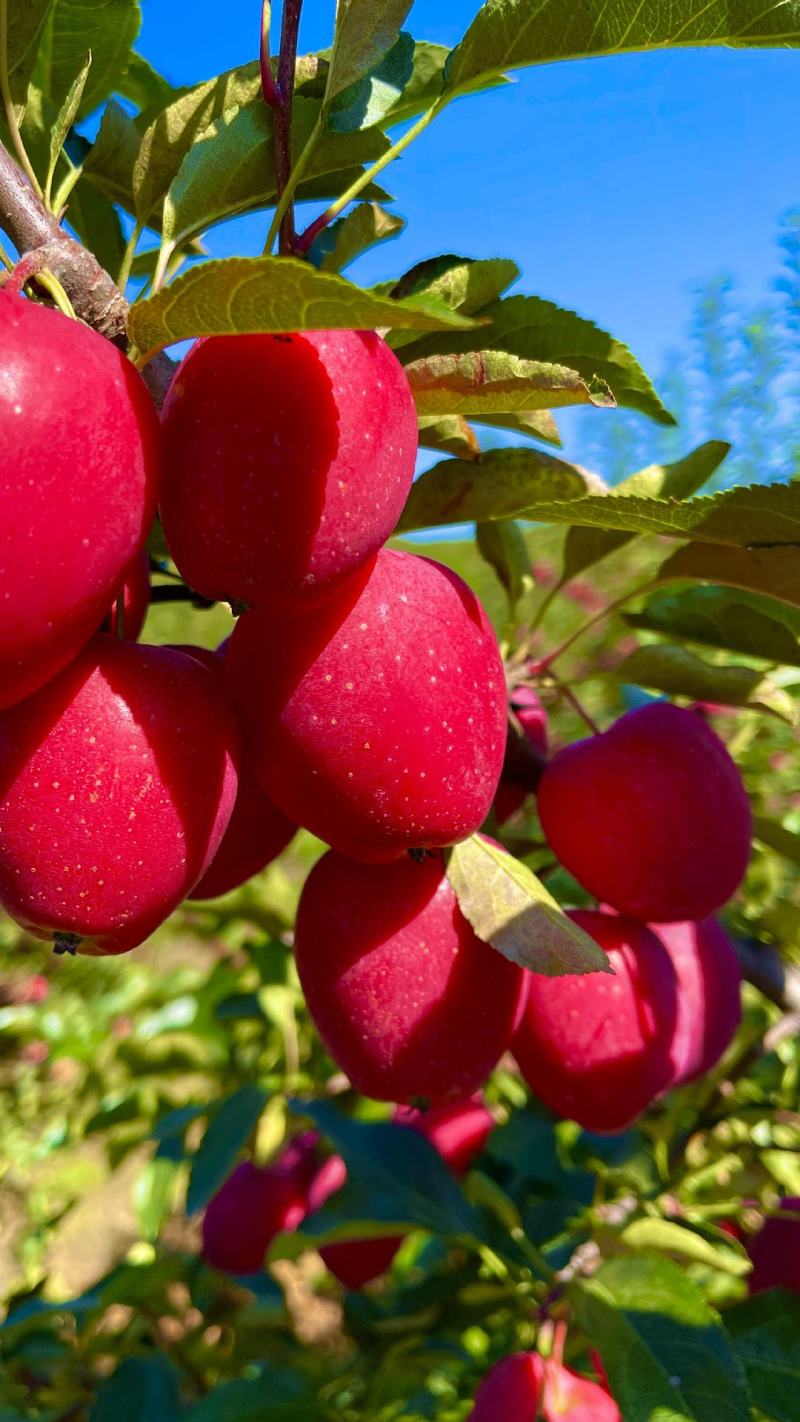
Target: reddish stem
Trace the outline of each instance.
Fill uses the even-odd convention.
[[[270,0],[262,0],[262,13],[260,55],[260,69],[262,93],[265,101],[269,107],[276,109],[280,108],[281,101],[279,91],[272,72],[271,59],[269,48],[269,25],[268,20],[271,10]]]
[[[277,90],[279,102],[274,115],[274,146],[278,197],[282,194],[288,183],[292,167],[292,146],[291,137],[292,111],[298,37],[302,0],[284,0],[282,20]],[[295,250],[295,231],[293,205],[289,206],[281,225],[279,240],[279,253],[290,254]]]

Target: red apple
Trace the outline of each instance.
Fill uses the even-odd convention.
[[[729,1045],[741,1021],[741,969],[735,947],[722,926],[713,918],[700,921],[657,925],[656,933],[672,959],[678,980],[677,1018],[672,1046],[674,1073],[673,1084],[692,1081],[705,1075],[715,1065]]]
[[[460,911],[439,855],[416,862],[409,857],[385,866],[364,866],[331,851],[312,869],[301,896],[294,938],[297,966],[311,1015],[331,1055],[361,1093],[379,1099],[406,1102],[421,1097],[437,1103],[468,1095],[481,1086],[509,1044],[518,1021],[527,983],[524,972],[478,938]]]
[[[143,646],[99,633],[67,668],[23,704],[0,714],[0,903],[15,920],[41,938],[84,940],[82,950],[101,954],[124,952],[146,939],[190,891],[214,857],[234,807],[238,747],[236,729],[220,680],[194,659],[168,648]]]
[[[149,606],[151,586],[150,581],[150,566],[148,552],[144,549],[129,565],[124,574],[121,589],[123,600],[123,626],[122,633],[126,639],[134,641],[138,639],[146,618]],[[102,630],[117,636],[117,602],[119,595],[119,590],[110,612],[104,620]]]
[[[0,291],[0,488],[3,510],[0,556],[0,707],[11,705],[36,690],[65,665],[100,625],[121,585],[125,570],[144,544],[155,510],[160,459],[160,430],[151,397],[136,370],[119,349],[81,323],[8,291]]]
[[[403,552],[383,550],[367,573],[324,606],[287,620],[256,610],[239,618],[225,661],[229,684],[240,709],[251,768],[270,797],[292,819],[347,855],[369,862],[391,861],[410,847],[449,845],[475,832],[488,813],[501,770],[506,735],[506,706],[503,670],[494,634],[477,598],[455,574],[435,562]]]
[[[174,376],[163,410],[167,468],[160,510],[168,545],[181,574],[194,589],[212,598],[259,604],[266,601],[284,606],[323,598],[375,554],[394,529],[413,478],[418,435],[414,402],[403,367],[383,340],[373,332],[336,330],[282,335],[261,334],[213,337],[196,342]]]
[[[261,788],[244,769],[240,774],[236,799],[232,815],[222,840],[209,867],[191,892],[190,898],[197,900],[213,898],[231,891],[259,873],[283,852],[294,836],[297,828],[269,799]]]
[[[244,1276],[262,1271],[266,1250],[275,1236],[283,1231],[296,1229],[306,1215],[308,1190],[317,1168],[315,1135],[310,1133],[293,1141],[270,1168],[260,1168],[249,1162],[239,1164],[207,1205],[203,1221],[202,1254],[207,1263],[222,1271]]]
[[[621,1422],[621,1415],[615,1401],[601,1385],[571,1370],[555,1358],[544,1359],[537,1353],[520,1352],[504,1358],[490,1370],[478,1390],[468,1422],[535,1422],[540,1415],[547,1422]]]
[[[761,1231],[750,1240],[749,1253],[754,1266],[748,1282],[751,1294],[774,1288],[781,1288],[800,1292],[800,1197],[785,1197],[780,1202],[781,1209],[797,1212],[797,1219],[767,1218]]]
[[[605,950],[615,974],[596,973],[551,977],[531,973],[524,1014],[512,1049],[530,1089],[553,1110],[595,1132],[613,1132],[626,1128],[671,1081],[674,1070],[671,1052],[677,1014],[677,979],[667,950],[650,930],[636,921],[597,911],[571,911],[569,916]]]
[[[501,825],[522,806],[528,795],[536,790],[548,755],[547,714],[536,692],[527,687],[521,686],[514,689],[509,698],[509,706],[513,714],[509,724],[505,758],[502,775],[495,798],[494,806],[497,823]]]
[[[630,916],[654,923],[703,919],[724,904],[735,892],[745,874],[750,848],[751,826],[749,803],[739,772],[722,741],[699,716],[671,704],[658,701],[629,712],[605,732],[564,748],[546,767],[538,788],[539,811],[545,835],[560,861],[590,893]]]

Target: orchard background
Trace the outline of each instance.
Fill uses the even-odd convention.
[[[800,1416],[800,1205],[799,1065],[800,775],[795,728],[800,677],[800,502],[795,389],[769,362],[771,424],[760,443],[777,484],[741,483],[753,465],[716,437],[694,447],[629,349],[583,316],[535,297],[507,251],[492,260],[438,254],[406,271],[398,242],[396,280],[362,290],[340,274],[362,251],[401,233],[383,170],[449,103],[501,85],[508,70],[569,58],[680,46],[796,47],[800,42],[798,1],[588,1],[487,0],[454,52],[411,36],[408,0],[340,0],[325,53],[294,56],[302,3],[286,0],[276,26],[254,0],[252,56],[240,68],[177,90],[135,52],[140,16],[136,0],[0,0],[0,206],[7,299],[36,301],[82,321],[131,355],[160,407],[176,366],[165,350],[198,336],[380,329],[406,369],[430,466],[414,483],[391,545],[452,567],[478,594],[498,634],[511,689],[536,693],[546,711],[550,753],[665,697],[724,739],[751,798],[754,839],[746,878],[722,913],[743,973],[741,1023],[721,1058],[697,1079],[658,1096],[628,1130],[597,1135],[536,1099],[507,1052],[482,1089],[495,1126],[459,1182],[423,1137],[391,1123],[392,1105],[357,1094],[323,1046],[305,1005],[291,948],[299,893],[325,847],[304,829],[266,870],[221,899],[187,901],[144,945],[121,957],[60,956],[3,916],[0,991],[0,1284],[0,1422],[252,1422],[469,1418],[482,1377],[508,1354],[529,1353],[521,1392],[485,1404],[478,1422],[533,1422],[533,1418],[795,1422]],[[586,944],[561,909],[597,903],[554,857],[536,813],[543,744],[526,739],[517,695],[504,781],[485,828],[515,859],[487,856],[470,839],[450,857],[450,877],[477,935],[535,974],[586,966]],[[311,1127],[347,1164],[347,1187],[270,1239],[265,1269],[245,1277],[215,1268],[202,1254],[201,1215],[242,1160],[268,1166]],[[141,642],[215,647],[234,629],[232,610],[184,585],[157,523],[148,542],[153,594]],[[616,469],[614,486],[560,455],[556,409],[580,405],[598,422],[629,410],[638,461]],[[404,1236],[388,1270],[362,1288],[346,1289],[319,1255],[333,1244]],[[215,225],[245,213],[262,214],[265,256],[210,260],[202,238]],[[750,1254],[766,1220],[784,1220],[777,1271],[788,1290],[752,1289]],[[789,271],[796,271],[796,219],[783,229]],[[737,406],[737,382],[726,380],[728,410]],[[469,239],[453,231],[450,247],[468,253]],[[708,1015],[723,1012],[715,983]]]

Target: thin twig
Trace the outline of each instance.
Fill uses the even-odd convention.
[[[261,84],[263,97],[268,106],[276,109],[280,107],[280,95],[272,71],[270,49],[270,37],[271,5],[270,0],[262,0],[262,13],[260,51],[260,66]]]
[[[302,0],[284,0],[277,85],[278,105],[274,111],[274,143],[277,189],[279,199],[288,186],[292,169],[292,117],[298,37]],[[279,253],[292,254],[295,244],[294,207],[290,201],[280,222]],[[262,85],[265,77],[262,63]]]

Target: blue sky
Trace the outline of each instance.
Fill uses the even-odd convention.
[[[590,317],[628,343],[652,373],[665,350],[681,342],[694,282],[722,271],[734,274],[749,300],[764,294],[776,272],[775,226],[781,212],[800,205],[800,162],[797,147],[798,52],[705,49],[566,63],[516,72],[511,86],[455,103],[383,177],[410,226],[401,238],[362,258],[348,273],[364,284],[396,275],[421,258],[449,250],[473,256],[510,255],[522,269],[521,289],[547,297]],[[143,0],[144,21],[139,48],[175,83],[190,83],[256,56],[260,0],[193,0],[191,7],[165,0]],[[406,25],[420,38],[455,44],[478,6],[475,0],[417,0]],[[259,250],[266,226],[260,216],[219,230],[208,243],[218,255]],[[319,49],[329,43],[334,0],[305,0],[300,48]]]

